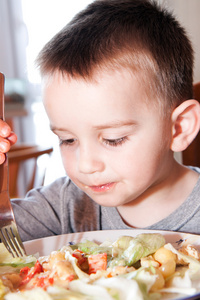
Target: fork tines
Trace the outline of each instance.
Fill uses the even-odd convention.
[[[16,224],[13,220],[11,225],[8,225],[1,228],[0,229],[0,238],[1,240],[4,244],[7,250],[11,253],[13,257],[22,257],[26,255],[22,242],[17,229]]]

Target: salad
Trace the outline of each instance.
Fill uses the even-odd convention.
[[[8,253],[3,244],[0,244],[0,300],[21,300],[25,299],[58,300],[103,300],[138,300],[177,299],[180,297],[184,298],[196,294],[200,289],[200,254],[193,245],[181,243],[178,249],[173,247],[171,243],[166,243],[164,236],[159,233],[140,233],[136,237],[128,236],[122,236],[113,242],[107,241],[100,244],[87,240],[83,242],[75,244],[71,243],[56,251],[51,252],[48,256],[29,255],[22,258],[14,258]]]

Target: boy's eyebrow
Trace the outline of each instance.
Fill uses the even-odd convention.
[[[136,122],[135,122],[131,120],[132,121],[119,121],[106,124],[94,126],[94,129],[98,129],[96,130],[103,129],[116,128],[126,126],[131,126],[136,125]],[[66,129],[64,128],[58,128],[50,125],[50,129],[54,132],[55,131],[66,131]]]
[[[121,121],[113,122],[101,125],[94,126],[95,129],[103,129],[116,128],[126,126],[131,126],[136,125],[136,122],[132,121],[134,120],[127,121],[127,120],[125,121]]]
[[[57,131],[65,131],[65,129],[63,128],[58,128],[51,125],[50,126],[50,130],[54,132]]]

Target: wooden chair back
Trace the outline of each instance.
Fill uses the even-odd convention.
[[[184,165],[196,166],[200,167],[200,132],[199,132],[194,141],[190,144],[188,148],[182,152],[182,161]],[[200,103],[200,82],[197,83],[193,85],[194,93],[194,99],[198,100]]]
[[[44,155],[49,157],[53,151],[53,147],[46,147],[35,145],[17,144],[11,147],[8,153],[9,167],[9,186],[10,198],[24,197],[26,193],[31,189],[35,187],[36,182],[36,175],[37,177],[37,185],[43,186],[45,174],[46,169],[46,165],[42,170],[42,174],[38,175],[38,159],[44,157]],[[20,173],[24,178],[22,179],[24,187],[23,186],[24,191],[23,195],[20,194],[19,181]],[[26,176],[26,172],[29,176]]]

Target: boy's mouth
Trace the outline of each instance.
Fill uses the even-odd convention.
[[[109,190],[113,187],[115,183],[113,182],[109,182],[111,183],[107,183],[102,185],[89,186],[85,185],[85,188],[88,189],[92,190],[94,192],[104,192]]]

